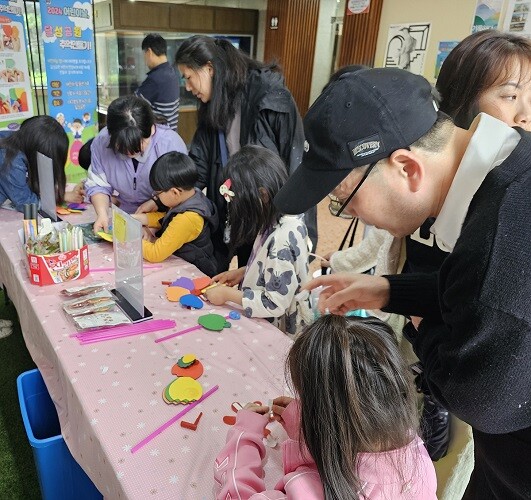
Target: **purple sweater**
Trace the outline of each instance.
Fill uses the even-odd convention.
[[[178,134],[165,125],[156,125],[156,130],[151,139],[149,146],[142,156],[138,158],[138,167],[135,174],[132,159],[115,152],[109,148],[109,134],[106,126],[95,138],[91,146],[91,165],[88,172],[88,177],[85,184],[86,193],[89,198],[98,193],[106,194],[110,197],[114,191],[118,192],[117,198],[120,202],[120,208],[129,213],[133,212],[144,202],[152,196],[153,191],[149,183],[149,175],[152,165],[159,157],[168,152],[175,151],[187,154],[186,146]]]

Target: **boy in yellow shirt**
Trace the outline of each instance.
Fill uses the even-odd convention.
[[[146,260],[152,262],[161,262],[173,254],[195,265],[201,271],[210,277],[216,274],[217,265],[211,240],[211,233],[217,229],[218,219],[214,205],[195,185],[198,179],[198,173],[195,164],[187,155],[177,152],[170,152],[159,157],[152,167],[149,177],[150,184],[160,202],[168,208],[167,212],[152,212],[132,215],[145,226],[156,229],[155,235],[148,229],[144,229],[143,255]]]

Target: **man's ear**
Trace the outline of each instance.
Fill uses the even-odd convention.
[[[425,172],[424,161],[416,152],[406,149],[399,149],[391,154],[389,158],[389,163],[402,178],[408,183],[409,189],[413,192],[419,191],[424,180]]]
[[[261,201],[265,204],[269,203],[270,199],[269,195],[266,189],[262,187],[259,187],[259,192]]]

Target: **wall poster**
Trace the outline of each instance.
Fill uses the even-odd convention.
[[[384,67],[396,67],[407,70],[416,74],[423,74],[425,56],[428,44],[431,24],[427,23],[414,23],[390,25],[389,28],[386,49],[386,53],[384,57]]]
[[[69,159],[66,168],[68,182],[77,182],[87,174],[78,164],[78,154],[81,146],[97,133],[97,98],[92,3],[69,0],[47,0],[40,3],[41,14],[48,89],[49,114],[58,120],[65,129],[70,140]]]
[[[0,0],[0,125],[0,129],[7,129],[16,130],[24,119],[33,116],[33,105],[30,76],[28,69],[24,23],[24,7],[23,0]]]
[[[491,29],[497,29],[499,25],[502,8],[503,8],[504,0],[478,0],[477,3],[475,14],[471,31],[473,33],[480,31]]]

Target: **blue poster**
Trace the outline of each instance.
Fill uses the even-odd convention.
[[[70,139],[69,162],[66,167],[67,177],[70,182],[76,182],[86,174],[79,166],[78,157],[80,147],[97,133],[97,96],[95,62],[95,50],[92,9],[92,3],[69,0],[47,0],[40,2],[40,6],[43,31],[44,53],[47,73],[49,114],[57,119],[65,129]]]
[[[440,41],[439,43],[436,60],[435,71],[435,79],[437,79],[439,75],[440,70],[443,63],[451,51],[458,45],[459,41]]]

